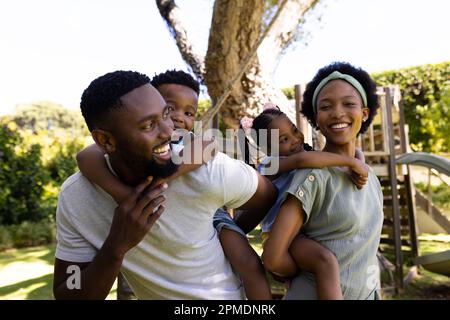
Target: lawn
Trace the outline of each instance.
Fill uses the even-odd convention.
[[[54,299],[52,291],[53,279],[53,263],[54,259],[55,245],[51,245],[8,250],[0,253],[0,300],[45,300]],[[115,284],[107,299],[116,299],[116,286]]]
[[[52,288],[53,265],[55,245],[51,245],[11,250],[0,252],[0,299],[3,300],[44,300],[53,299]],[[416,277],[401,296],[385,296],[384,299],[450,299],[450,278],[432,273],[425,270],[421,270],[420,274]],[[445,235],[440,237],[430,236],[421,236],[420,241],[421,251],[423,254],[448,250],[450,247],[450,236]],[[250,235],[250,241],[258,253],[261,253],[261,244],[258,230],[254,230]],[[272,280],[271,281],[273,292],[279,294],[283,292],[283,285]],[[107,299],[116,299],[116,284],[115,284]]]

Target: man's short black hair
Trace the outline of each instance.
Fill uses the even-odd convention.
[[[82,114],[90,131],[91,131],[99,127],[109,113],[114,110],[124,107],[120,99],[124,95],[141,86],[150,83],[150,78],[144,74],[133,71],[121,71],[111,72],[99,77],[91,82],[87,89],[85,89],[82,95],[80,105]]]
[[[166,72],[155,75],[150,83],[157,89],[160,85],[167,84],[176,84],[185,86],[190,88],[194,91],[199,95],[199,84],[190,74],[180,70],[167,70]]]
[[[368,119],[364,122],[363,122],[359,133],[364,133],[368,128],[373,120],[379,106],[378,102],[378,98],[376,94],[376,84],[367,72],[348,63],[344,62],[335,62],[320,69],[314,77],[312,81],[308,84],[303,95],[302,108],[301,113],[303,113],[314,128],[318,130],[312,103],[314,92],[320,82],[334,71],[339,71],[340,73],[347,74],[355,78],[361,85],[365,91],[367,96],[367,107],[370,109]]]

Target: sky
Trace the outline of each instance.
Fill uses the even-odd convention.
[[[116,70],[135,70],[151,75],[173,68],[188,70],[156,7],[155,0],[2,0],[0,4],[0,115],[10,113],[16,105],[44,101],[52,101],[70,108],[78,108],[81,94],[93,79],[108,72]],[[333,61],[346,61],[372,72],[430,63],[450,61],[450,18],[450,0],[323,0],[324,6],[321,10],[321,20],[312,19],[304,26],[309,33],[306,43],[300,42],[290,48],[280,61],[274,76],[275,84],[281,88],[309,81],[319,68]],[[212,6],[212,0],[178,0],[177,4],[184,13],[200,49],[206,52]]]

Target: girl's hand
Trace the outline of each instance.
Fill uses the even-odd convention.
[[[356,185],[358,189],[362,189],[362,187],[366,184],[368,180],[368,176],[369,166],[360,160],[356,159],[354,159],[353,164],[350,168],[351,170],[350,178],[355,185]]]

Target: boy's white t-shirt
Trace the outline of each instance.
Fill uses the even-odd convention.
[[[240,161],[232,159],[222,153],[218,153],[211,161],[195,170],[170,182],[169,187],[164,193],[166,195],[165,210],[142,241],[126,254],[121,270],[130,286],[139,299],[240,299],[244,298],[242,283],[234,273],[224,254],[212,222],[215,211],[225,205],[231,208],[239,207],[249,200],[256,191],[258,182],[255,170]],[[88,181],[81,173],[76,173],[67,179],[61,188],[56,215],[57,227],[57,239],[56,258],[73,262],[91,262],[101,247],[108,234],[117,203],[104,190]]]

